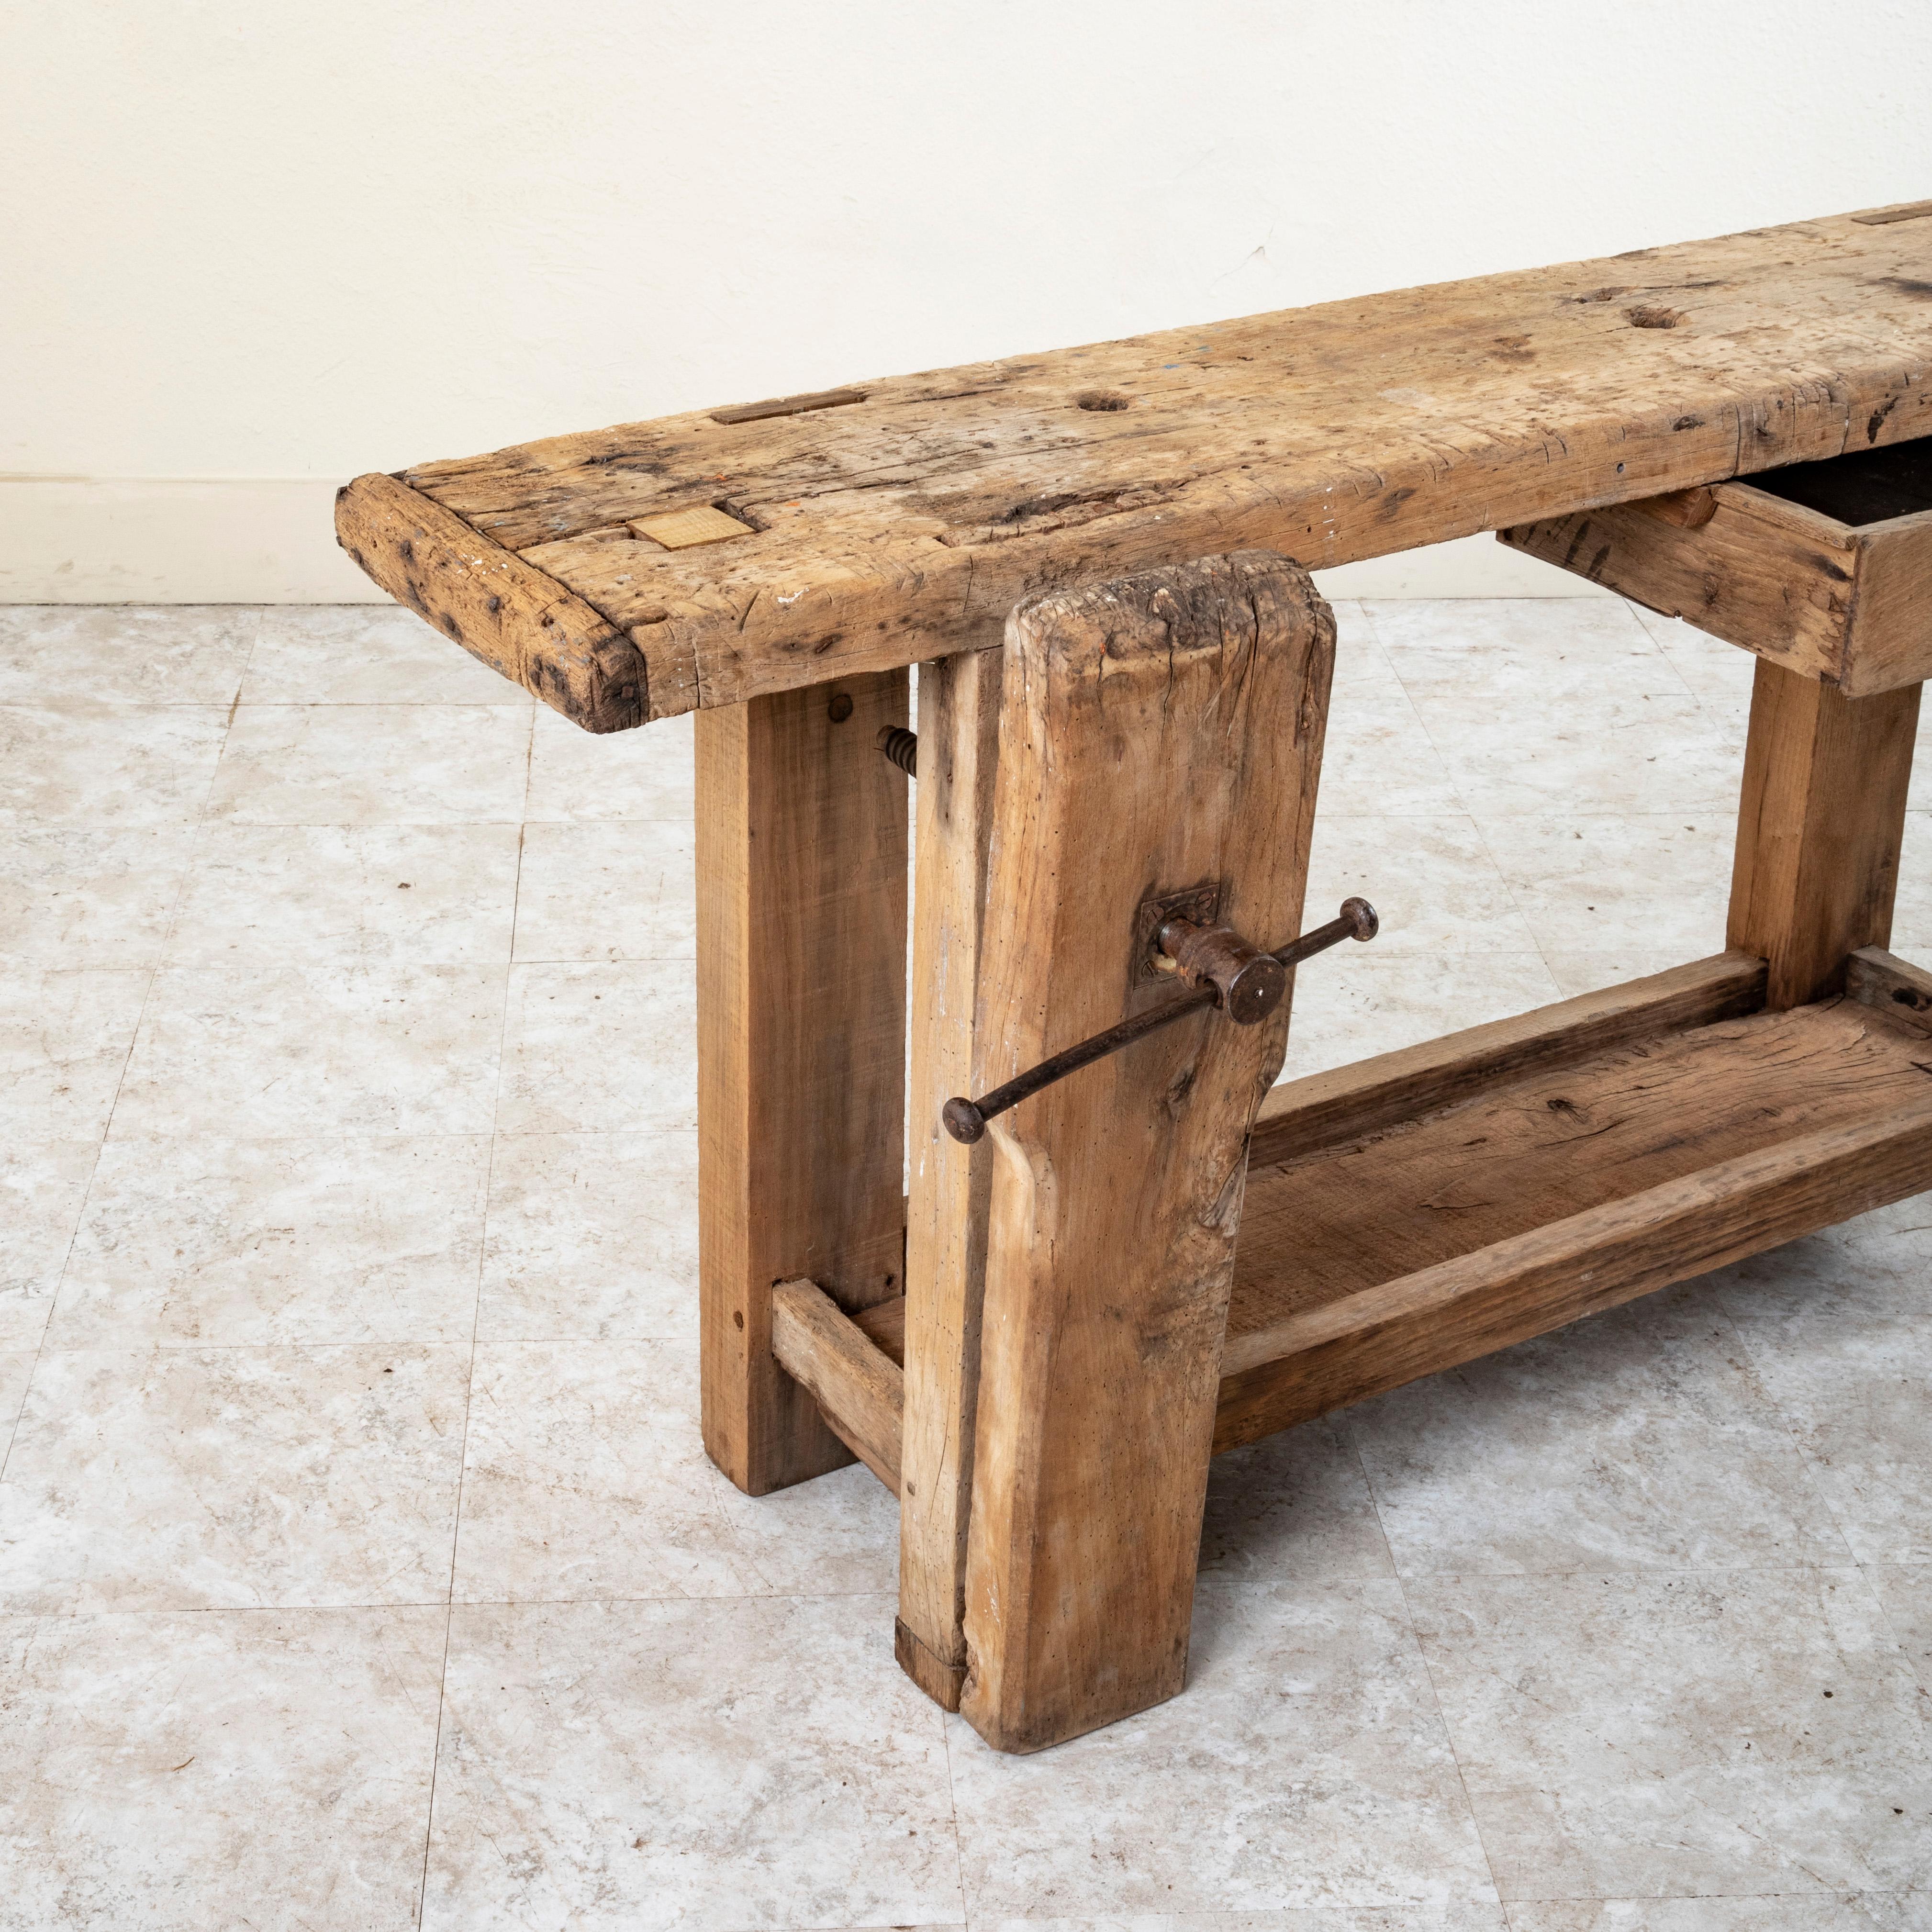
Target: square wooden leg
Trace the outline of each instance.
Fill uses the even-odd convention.
[[[770,1292],[779,1280],[806,1276],[850,1313],[901,1294],[904,1270],[903,1138],[907,847],[904,782],[875,748],[880,726],[905,723],[908,681],[903,670],[858,676],[699,713],[696,721],[700,1318],[704,1433],[708,1453],[737,1485],[755,1496],[796,1483],[854,1460],[804,1390],[780,1369],[770,1352]]]
[[[1250,1122],[1283,1057],[1287,1006],[1247,1028],[1201,1012],[1069,1077],[996,1119],[966,1576],[962,1714],[1001,1750],[1034,1750],[1146,1708],[1181,1688]],[[1282,944],[1298,927],[1334,649],[1333,622],[1299,567],[1262,553],[1146,574],[1022,607],[1009,625],[980,992],[980,1078],[1003,1081],[1126,1016],[1174,998],[1175,982],[1143,971],[1148,940],[1136,915],[1150,896],[1213,886],[1220,919],[1262,946]]]
[[[1846,959],[1856,949],[1888,943],[1920,699],[1916,683],[1857,699],[1845,697],[1836,687],[1761,658],[1756,666],[1728,924],[1727,945],[1768,961],[1766,1005],[1775,1011],[1807,1004],[1841,989]]]

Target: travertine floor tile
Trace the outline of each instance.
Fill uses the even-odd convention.
[[[0,1610],[57,1612],[430,1603],[446,1600],[464,1411],[467,1349],[417,1346],[388,1350],[370,1348],[40,1352],[0,1490]]]
[[[693,810],[693,717],[688,713],[641,730],[602,735],[587,734],[555,712],[540,705],[535,711],[526,818],[531,824],[583,820],[686,820]]]
[[[492,1160],[488,1222],[476,1330],[482,1340],[691,1340],[697,1333],[697,1146],[694,1131],[648,1134],[527,1135],[503,1137]]]
[[[395,966],[388,964],[274,968],[170,968],[158,974],[114,1118],[116,1135],[214,1135],[256,1137],[394,1133],[474,1133],[489,1131],[496,1104],[506,975],[502,966]]]
[[[518,962],[694,960],[696,881],[693,827],[686,820],[591,821],[526,826],[517,904],[515,957]]]
[[[1467,688],[1456,694],[1422,692],[1414,699],[1420,718],[1444,763],[1462,805],[1482,820],[1506,818],[1682,813],[1694,822],[1697,813],[1734,813],[1740,782],[1740,760],[1696,700],[1687,695],[1528,694],[1518,707]]]
[[[1318,817],[1419,816],[1437,819],[1463,810],[1450,774],[1412,702],[1391,676],[1387,680],[1364,679],[1334,691],[1324,742]]]
[[[1914,1670],[1928,1700],[1932,1700],[1932,1564],[1873,1564],[1865,1571],[1878,1595],[1892,1631]]]
[[[535,701],[521,687],[479,662],[406,608],[377,606],[272,607],[262,610],[255,649],[240,689],[246,705],[325,704],[481,704],[527,710]]]
[[[105,1132],[134,1040],[152,976],[143,970],[62,970],[10,967],[0,974],[0,1136],[23,1143],[98,1138]]]
[[[26,1396],[36,1356],[32,1350],[0,1351],[0,1465],[3,1465],[9,1452],[17,1418]]]
[[[411,1926],[420,1885],[446,1619],[442,1610],[389,1609],[0,1618],[7,1653],[0,1687],[0,1833],[9,1843],[0,1924],[11,1932],[46,1932],[53,1927],[140,1927],[151,1932],[204,1932],[214,1927],[295,1927],[334,1932]]]
[[[1861,1562],[1932,1562],[1932,1279],[1923,1268],[1897,1274],[1872,1258],[1873,1238],[1856,1229],[1828,1232],[1737,1264],[1714,1279],[1723,1306],[1734,1319],[1747,1354],[1804,1450],[1855,1557]],[[1932,1220],[1921,1196],[1917,1218]]]
[[[1570,951],[1640,951],[1670,954],[1677,964],[1723,950],[1735,832],[1734,806],[1691,815],[1648,813],[1547,819],[1518,818],[1496,820],[1485,827],[1488,848],[1538,946]]]
[[[504,962],[509,957],[519,868],[519,827],[506,824],[451,826],[209,825],[203,829],[174,920],[166,958],[171,966],[307,965],[331,961],[454,964]]]
[[[1394,1574],[1388,1546],[1359,1456],[1339,1417],[1329,1415],[1218,1456],[1210,1464],[1201,1554],[1202,1572],[1227,1572],[1259,1583],[1282,1577],[1312,1581],[1387,1577]]]
[[[489,1146],[487,1136],[302,1138],[244,1142],[194,1137],[158,1160],[152,1142],[116,1140],[104,1148],[47,1338],[52,1348],[440,1342],[470,1342],[474,1324]]]
[[[0,1350],[32,1349],[40,1342],[99,1150],[91,1140],[34,1143],[10,1138],[0,1140]]]
[[[1432,1039],[1442,1034],[1521,1012],[1558,999],[1558,988],[1538,953],[1468,952],[1374,956],[1376,942],[1339,947],[1300,969],[1295,979],[1290,1034],[1281,1078],[1289,1079]]]
[[[1717,942],[1702,951],[1667,946],[1628,950],[1575,952],[1544,948],[1541,956],[1563,998],[1626,984],[1633,980],[1658,974],[1721,950],[1721,930]]]
[[[1336,627],[1336,650],[1333,676],[1333,689],[1363,685],[1388,686],[1394,683],[1394,674],[1361,602],[1356,599],[1331,600]]]
[[[1378,959],[1397,954],[1534,953],[1538,946],[1475,824],[1465,814],[1435,820],[1419,816],[1354,818],[1318,813],[1313,835],[1303,925],[1311,927],[1334,916],[1341,899],[1354,894],[1374,904],[1381,923],[1372,946]],[[1355,958],[1351,952],[1327,964],[1345,971]]]
[[[505,1036],[502,1088],[496,1112],[499,1132],[511,1135],[610,1132],[652,1132],[694,1128],[696,1115],[695,996],[688,963],[628,962],[591,964],[536,964],[512,968]]]
[[[1138,1716],[1032,1757],[1003,1756],[986,1748],[960,1719],[951,1720],[948,1738],[971,1923],[1013,1918],[1269,1911],[1292,1906],[1494,1906],[1487,1868],[1398,1586],[1387,1580],[1316,1583],[1214,1572],[1197,1585],[1189,1682],[1184,1696]]]
[[[522,816],[532,713],[521,706],[498,705],[244,705],[236,710],[208,801],[211,818],[263,825],[440,825],[516,823]]]
[[[1932,961],[1932,811],[1908,812],[1902,847],[1889,947],[1892,951],[1921,965]]]
[[[15,827],[0,843],[0,962],[52,968],[146,968],[159,962],[167,934],[170,919],[188,871],[197,833],[185,825],[108,831],[80,826]]]
[[[963,1920],[941,1714],[898,1671],[891,1654],[890,1598],[459,1607],[453,1618],[424,1924],[429,1931],[728,1932],[730,1928],[939,1924]]]
[[[1398,1568],[1404,1575],[1562,1573],[1580,1569],[1698,1570],[1850,1563],[1851,1556],[1783,1420],[1739,1352],[1736,1333],[1709,1286],[1694,1283],[1605,1313],[1378,1398],[1348,1412],[1346,1427],[1361,1454]]]
[[[147,706],[80,710],[0,705],[0,827],[57,825],[110,829],[194,824],[200,818],[212,787],[227,728],[228,712],[223,706]]]
[[[706,1457],[699,1432],[698,1352],[683,1341],[481,1345],[476,1360],[454,1588],[460,1600],[501,1601],[890,1592],[897,1586],[898,1519],[894,1498],[870,1472],[857,1466],[769,1498],[745,1498]]]
[[[1907,1892],[1932,1882],[1932,1754],[1918,1686],[1865,1578],[1846,1569],[1412,1580],[1407,1587],[1466,1785],[1503,1897],[1510,1900]]]
[[[1726,709],[1749,705],[1757,660],[1754,652],[1696,628],[1680,620],[1666,618],[1633,603],[1627,608],[1679,673],[1692,693],[1706,703]]]
[[[0,703],[86,710],[106,704],[229,706],[237,694],[263,612],[254,606],[0,606]]]
[[[1399,680],[1412,696],[1480,693],[1506,718],[1524,706],[1539,707],[1556,693],[1582,694],[1594,704],[1606,695],[1684,697],[1691,693],[1678,668],[1621,599],[1579,600],[1573,610],[1565,600],[1375,600],[1364,604],[1369,621]]]
[[[1514,1903],[1509,1909],[1510,1932],[1926,1932],[1932,1925],[1932,1892],[1888,1895],[1807,1895],[1729,1899],[1701,1897],[1683,1899]]]
[[[1463,1904],[1441,1906],[1379,1908],[1312,1907],[1265,1911],[1108,1913],[1090,1917],[982,1917],[974,1922],[971,1932],[1511,1932],[1501,1904]]]

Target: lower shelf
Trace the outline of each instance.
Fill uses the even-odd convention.
[[[1850,958],[1844,997],[1784,1012],[1762,1012],[1762,962],[1730,954],[1276,1090],[1257,1125],[1231,1297],[1214,1447],[1222,1451],[1834,1223],[1932,1185],[1932,976],[1874,948]],[[896,1487],[902,1402],[903,1299],[844,1318],[809,1283],[792,1283],[775,1300],[774,1350],[871,1466]]]
[[[1854,958],[1847,997],[1784,1012],[1760,1012],[1654,1034],[1593,1058],[1490,1082],[1456,1103],[1250,1171],[1224,1354],[1215,1448],[1230,1448],[1932,1186],[1932,1052],[1918,1015],[1932,979],[1876,952]]]

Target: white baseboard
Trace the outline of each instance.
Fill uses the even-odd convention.
[[[0,603],[295,604],[389,602],[337,547],[333,532],[333,480],[40,479],[0,478]]]
[[[0,477],[0,604],[284,604],[388,602],[387,596],[362,574],[335,545],[332,525],[333,480],[62,479]],[[1330,598],[1588,596],[1607,594],[1578,578],[1504,548],[1490,537],[1474,537],[1316,573],[1317,584]]]

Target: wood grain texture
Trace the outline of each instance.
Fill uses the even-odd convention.
[[[1839,682],[1847,694],[1861,696],[1922,681],[1932,674],[1932,512],[1923,512],[1862,530],[1858,534],[1858,562],[1849,620],[1846,669]]]
[[[337,494],[335,519],[338,542],[372,580],[475,656],[588,730],[603,734],[634,727],[650,716],[645,660],[621,629],[580,596],[534,564],[491,542],[443,506],[386,475],[361,476]]]
[[[957,1709],[964,1674],[964,1598],[988,1208],[994,1151],[989,1142],[964,1147],[943,1131],[940,1110],[951,1095],[983,1090],[974,1060],[975,1011],[1000,712],[1001,652],[966,652],[922,666],[919,685],[919,750],[910,1048],[907,1272],[905,1484],[902,1498],[899,1604],[895,1646],[903,1668],[946,1708]]]
[[[700,719],[696,747],[700,1324],[704,1442],[715,1462],[743,1490],[760,1495],[847,1462],[849,1453],[772,1356],[770,1296],[776,1282],[806,1276],[850,1313],[902,1292],[904,1066],[907,853],[904,780],[878,755],[873,741],[882,725],[905,722],[908,693],[903,671],[842,680],[832,691],[788,692]]]
[[[1921,1033],[1932,1033],[1932,974],[1876,946],[1854,951],[1847,961],[1846,996],[1882,1013],[1887,1019]]]
[[[1919,706],[1917,683],[1864,698],[1847,698],[1832,686],[1761,658],[1756,665],[1726,938],[1730,948],[1761,956],[1768,962],[1766,1004],[1775,1010],[1804,1004],[1838,989],[1848,953],[1888,941]]]
[[[1717,1024],[1522,1083],[1382,1138],[1252,1176],[1217,1412],[1216,1449],[1228,1448],[1856,1214],[1932,1184],[1932,1075],[1922,1038],[1846,1000]]]
[[[844,1444],[896,1493],[899,1492],[904,1380],[901,1368],[814,1282],[803,1280],[780,1282],[770,1291],[772,1355],[789,1376],[812,1395],[826,1422]]]
[[[630,635],[648,664],[652,716],[994,644],[1019,597],[1186,556],[1264,544],[1318,568],[1708,483],[1776,466],[1932,434],[1932,224],[1834,217],[1592,261],[1423,288],[853,386],[863,399],[789,415],[721,410],[569,435],[409,470],[405,479],[491,539],[548,572]],[[628,534],[632,520],[704,503],[761,526],[754,538],[674,554]]]
[[[1818,513],[1744,484],[1724,484],[1712,490],[1712,514],[1703,523],[1688,525],[1658,510],[1682,501],[1675,498],[1594,509],[1499,531],[1504,544],[1552,563],[1808,676],[1840,680],[1845,671],[1852,590],[1858,554],[1852,532]]]
[[[1160,1701],[1180,1688],[1250,1124],[1284,1051],[1286,1005],[1264,1024],[1238,1028],[1204,1011],[1048,1088],[997,1120],[967,1571],[963,1715],[998,1749],[1036,1750]],[[1298,930],[1334,650],[1333,620],[1298,567],[1262,554],[1162,570],[1021,605],[1009,628],[981,973],[982,1078],[998,1082],[1171,993],[1142,974],[1135,915],[1146,896],[1214,883],[1228,922],[1265,935]]]
[[[1864,696],[1922,681],[1932,670],[1932,513],[1919,513],[1858,528],[1750,485],[1730,482],[1707,492],[1712,514],[1697,521],[1680,495],[1587,512],[1499,532],[1502,541],[1802,674],[1832,681],[1847,695]]]
[[[1579,1064],[1502,1080],[1460,1106],[1426,1113],[1268,1169],[1252,1163],[1230,1336],[1493,1244],[1813,1127],[1859,1118],[1868,1084],[1916,1092],[1922,1081],[1900,1036],[1862,1007],[1837,1003],[1720,1022],[1640,1040]]]
[[[1250,1152],[1251,1169],[1270,1165],[1454,1104],[1506,1078],[1586,1060],[1636,1040],[1749,1012],[1762,1004],[1766,964],[1749,954],[1728,952],[1277,1086],[1264,1099],[1255,1124]]]

